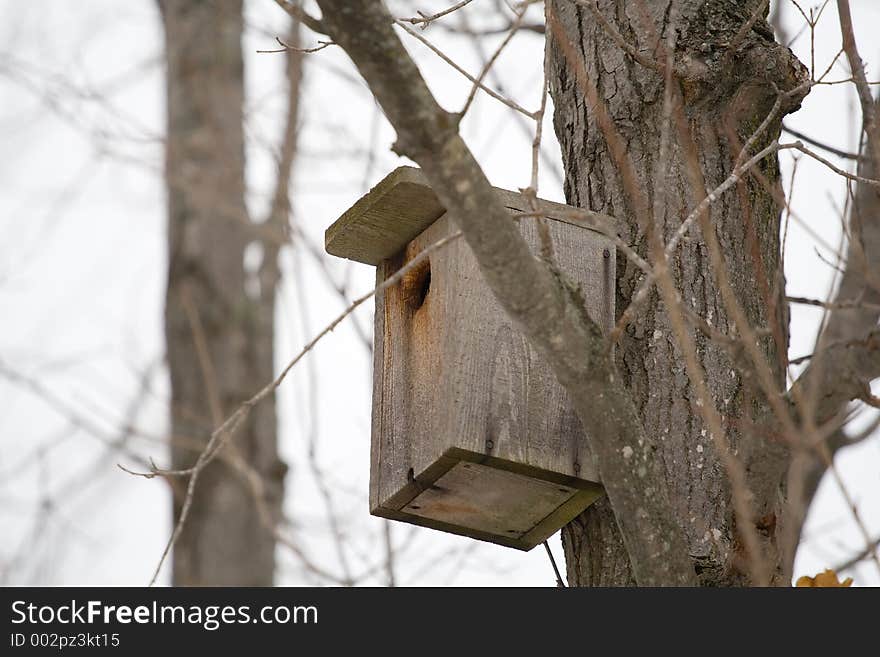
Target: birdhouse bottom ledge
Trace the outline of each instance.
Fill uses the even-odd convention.
[[[601,485],[570,476],[459,448],[449,448],[432,464],[379,506],[370,509],[373,515],[423,526],[523,550],[529,550],[541,543],[590,505],[603,491]]]

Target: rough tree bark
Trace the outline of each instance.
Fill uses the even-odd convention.
[[[617,216],[622,237],[644,254],[648,244],[595,115],[577,81],[577,67],[585,67],[625,144],[641,185],[653,203],[655,195],[666,194],[662,229],[667,240],[699,199],[690,180],[684,135],[673,130],[674,145],[662,177],[657,172],[663,122],[663,74],[632,60],[590,10],[567,0],[550,3],[557,29],[548,29],[552,50],[551,92],[555,108],[555,128],[561,144],[566,173],[565,189],[568,203]],[[666,40],[670,29],[676,30],[675,70],[686,72],[680,82],[684,127],[696,146],[706,192],[727,178],[742,144],[769,113],[780,91],[790,90],[805,80],[803,67],[787,49],[777,44],[762,15],[744,35],[737,36],[762,1],[702,0],[601,0],[597,9],[610,25],[645,56],[661,62],[665,59],[657,39]],[[703,585],[734,585],[746,582],[740,560],[741,538],[735,525],[730,487],[721,459],[707,433],[663,304],[655,292],[620,338],[616,360],[648,434],[656,436],[677,521],[685,532],[689,555]],[[788,329],[780,260],[778,163],[775,155],[758,165],[758,171],[712,205],[709,220],[722,247],[733,289],[752,327],[765,330],[761,345],[780,391],[784,389]],[[772,414],[764,396],[724,345],[696,333],[698,353],[733,452],[743,462],[754,501],[755,521],[777,580],[787,584],[790,566],[779,554],[775,527],[783,496],[781,485],[789,453],[770,430]],[[570,583],[574,585],[624,585],[634,582],[610,505],[597,503],[562,532]],[[695,230],[670,265],[683,302],[719,331],[735,336],[738,332],[721,297],[703,236]],[[618,263],[618,312],[628,306],[644,274],[622,257]],[[754,151],[778,138],[783,114],[796,109],[800,96],[785,102]]]
[[[243,109],[242,0],[159,0],[166,37],[167,77],[167,116],[168,270],[165,329],[171,383],[172,468],[191,468],[211,431],[234,408],[273,377],[274,302],[278,271],[275,257],[277,242],[264,245],[264,261],[259,272],[246,272],[243,260],[245,249],[256,237],[245,205]],[[275,400],[270,398],[255,408],[222,459],[215,459],[201,475],[191,511],[175,547],[173,558],[173,583],[179,585],[272,585],[275,545],[273,524],[279,514],[285,469],[277,454]],[[183,487],[178,487],[173,501],[175,522],[181,511]],[[286,220],[286,204],[276,202],[272,212]],[[261,487],[252,485],[254,474],[262,480]],[[282,184],[286,201],[287,176]]]
[[[797,108],[810,87],[808,73],[788,49],[776,43],[766,20],[767,0],[547,0],[556,131],[563,149],[568,203],[618,217],[621,236],[651,262],[659,284],[622,335],[614,359],[607,357],[610,345],[549,261],[532,256],[494,199],[488,182],[458,133],[459,116],[438,106],[392,28],[393,20],[379,0],[318,0],[323,18],[302,18],[311,29],[329,35],[352,59],[397,132],[396,151],[418,162],[476,256],[483,276],[506,311],[550,365],[570,396],[589,437],[607,495],[563,531],[569,578],[572,585],[683,585],[734,586],[758,583],[789,585],[795,544],[803,515],[788,502],[793,457],[809,451],[799,437],[798,422],[823,421],[821,403],[835,413],[880,373],[876,331],[849,345],[845,365],[819,381],[818,405],[804,406],[786,386],[788,323],[779,234],[781,186],[775,152],[782,117]],[[642,270],[619,258],[617,308],[627,309],[644,277]],[[702,203],[710,203],[673,256],[667,271],[663,244]],[[745,145],[759,165],[734,178]],[[724,181],[737,183],[728,191],[709,193]],[[297,16],[303,12],[281,0],[275,2]],[[864,229],[862,245],[872,248],[872,233]]]
[[[607,493],[618,512],[618,520],[637,581],[644,585],[689,585],[696,581],[659,475],[655,440],[643,431],[633,406],[610,357],[601,332],[586,312],[581,295],[561,278],[551,265],[533,255],[458,132],[458,116],[444,110],[436,102],[393,28],[393,20],[380,0],[318,0],[324,18],[303,20],[309,27],[328,34],[353,60],[397,132],[396,150],[419,163],[445,207],[456,222],[477,259],[482,275],[505,310],[547,361],[572,398],[573,405],[592,440],[593,456]],[[279,5],[295,13],[295,7],[278,0]]]

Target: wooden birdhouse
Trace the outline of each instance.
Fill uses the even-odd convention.
[[[585,434],[565,392],[550,369],[511,322],[489,289],[465,240],[457,238],[431,254],[397,283],[376,295],[370,486],[370,505],[372,514],[527,550],[539,544],[589,506],[601,493]],[[418,168],[402,167],[391,173],[326,230],[326,249],[330,254],[376,266],[380,284],[431,245],[457,229]],[[611,241],[572,218],[569,206],[539,200],[540,211],[546,214],[558,267],[581,288],[590,316],[608,328],[613,325],[615,252]],[[498,198],[509,208],[512,220],[530,210],[523,194],[497,189]],[[535,218],[518,218],[521,233],[537,254],[539,240]]]

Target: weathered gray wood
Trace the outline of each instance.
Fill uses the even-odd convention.
[[[596,473],[583,430],[561,384],[511,323],[482,278],[476,260],[464,240],[456,240],[431,256],[425,266],[410,272],[399,285],[378,294],[376,301],[372,453],[370,502],[373,513],[464,534],[523,549],[530,549],[584,509],[598,494]],[[613,323],[614,248],[608,239],[598,233],[557,219],[548,222],[560,271],[580,287],[591,316],[608,329]],[[506,482],[503,493],[507,503],[491,510],[479,507],[494,504],[488,481],[452,491],[450,481],[465,486],[463,478],[446,479],[456,467],[448,454],[473,454],[503,470],[529,472],[512,478],[502,474],[490,480]],[[394,256],[379,263],[376,280],[381,282],[427,247],[456,230],[449,217],[444,214]],[[536,220],[522,217],[519,228],[535,253],[539,250]],[[501,190],[512,216],[526,209],[523,196]],[[557,489],[544,482],[561,480],[582,493],[547,497]],[[461,502],[469,497],[475,506],[468,511]],[[516,521],[517,509],[533,508]],[[420,495],[419,509],[406,509]],[[498,522],[511,525],[499,535]],[[567,207],[554,204],[557,213]]]
[[[675,512],[666,493],[667,465],[657,458],[659,437],[645,431],[629,391],[630,381],[621,377],[595,322],[589,319],[553,269],[535,257],[497,198],[475,158],[458,133],[458,122],[435,99],[392,25],[392,17],[382,3],[371,0],[317,0],[322,12],[322,27],[351,58],[397,132],[396,149],[420,164],[476,255],[485,280],[510,317],[547,360],[570,395],[582,423],[591,430],[595,456],[640,585],[693,585],[696,571],[684,544],[681,515]],[[591,76],[573,75],[570,69],[560,84],[580,90],[587,85],[592,100],[572,103],[594,117],[602,96],[589,86]],[[606,142],[594,124],[589,132],[562,153],[588,160],[594,144]],[[643,226],[649,214],[640,198],[633,201],[616,195],[613,204],[635,214]],[[623,116],[627,136],[638,135],[639,125],[628,118],[641,115],[637,110]],[[644,152],[639,164],[650,169],[657,164],[656,150]],[[723,93],[729,90],[725,84],[699,85],[697,92]],[[619,185],[620,161],[603,169]],[[714,26],[719,3],[699,19]],[[606,62],[611,79],[625,62]],[[644,106],[657,107],[656,96],[641,99]],[[729,58],[717,58],[721,69],[729,71]],[[688,0],[691,8],[704,7],[705,0]],[[549,3],[552,17],[560,3]],[[789,69],[783,61],[771,69]],[[688,116],[676,124],[687,128]],[[602,195],[611,186],[606,184],[597,191]],[[759,66],[748,71],[760,75]],[[705,103],[717,111],[718,104]],[[556,30],[555,20],[547,23]]]
[[[382,505],[371,510],[374,515],[480,539],[519,549],[528,550],[545,540],[599,497],[604,492],[600,484],[457,448],[450,448],[427,469]]]
[[[398,253],[413,239],[435,222],[446,211],[419,168],[403,166],[391,172],[331,225],[325,232],[325,249],[330,254],[375,266]],[[538,210],[558,220],[580,226],[584,223],[571,217],[571,207],[539,198]],[[494,189],[508,208],[526,212],[531,211],[521,194],[500,188]],[[580,210],[600,221],[613,225],[613,220],[607,216]]]
[[[325,231],[325,248],[330,254],[368,264],[375,265],[399,252],[404,246],[443,214],[444,209],[427,183],[419,169],[412,167],[399,167],[382,180]]]

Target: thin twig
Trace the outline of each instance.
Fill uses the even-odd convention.
[[[450,7],[432,15],[428,15],[421,11],[417,11],[419,17],[407,18],[402,18],[399,20],[415,25],[421,25],[421,29],[425,29],[433,22],[458,10],[471,3],[474,0],[463,0]]]
[[[802,143],[798,142],[794,144],[787,145],[787,148],[794,148],[823,164],[838,175],[850,180],[866,184],[871,186],[880,188],[880,180],[865,177],[853,174],[838,167],[828,160],[819,155],[813,151],[807,148]]]
[[[734,170],[727,179],[710,192],[694,209],[685,219],[675,232],[665,248],[667,259],[673,255],[678,245],[689,231],[700,215],[708,209],[723,194],[737,184],[743,175],[750,169],[766,157],[778,151],[794,147],[794,145],[774,142]],[[657,279],[656,273],[652,273],[649,277],[644,280],[637,291],[632,297],[630,304],[621,316],[610,335],[611,342],[618,340],[642,303],[647,299],[648,295]]]
[[[148,586],[154,585],[169,553],[178,540],[189,514],[193,501],[195,489],[200,473],[217,455],[249,415],[253,408],[276,390],[296,364],[324,337],[332,331],[359,306],[379,292],[397,284],[406,273],[410,271],[432,253],[460,237],[462,232],[457,231],[427,247],[412,260],[374,289],[359,297],[334,320],[313,338],[287,365],[278,376],[249,399],[242,403],[218,428],[213,431],[207,444],[199,456],[194,466],[184,469],[166,470],[153,467],[150,472],[137,472],[118,466],[130,474],[147,478],[181,476],[190,476],[183,505],[173,532],[165,547]]]
[[[299,4],[295,4],[284,0],[275,0],[275,3],[293,18],[298,20],[312,31],[322,34],[326,34],[326,30],[321,20],[315,18],[306,12]]]
[[[860,55],[856,44],[850,8],[848,0],[837,0],[837,4],[842,36],[842,47],[846,54],[851,70],[854,84],[856,88],[862,112],[863,122],[863,128],[868,138],[869,149],[876,163],[880,163],[880,124],[877,119],[877,112],[875,102],[866,78],[864,63]],[[880,166],[874,168],[880,171]]]
[[[839,301],[829,302],[818,299],[795,296],[787,296],[786,301],[797,304],[814,306],[832,310],[845,309],[862,308],[876,310],[880,310],[880,304],[875,304],[862,301],[857,299],[846,301]]]
[[[541,99],[540,107],[535,117],[535,136],[532,143],[531,174],[529,188],[522,190],[533,213],[539,213],[537,198],[539,182],[539,157],[543,135],[543,125],[549,91],[549,68],[550,64],[548,39],[545,39],[543,55]],[[555,257],[552,238],[546,217],[537,215],[537,225],[542,258],[553,266]],[[545,19],[547,9],[545,5]]]
[[[834,568],[835,572],[842,572],[851,568],[867,558],[871,557],[872,553],[880,547],[880,537],[877,537],[864,549],[852,557]]]
[[[318,52],[332,45],[336,45],[333,41],[318,40],[318,46],[311,48],[303,48],[289,45],[276,36],[275,39],[281,47],[280,49],[266,50],[257,50],[256,52],[261,54],[272,53],[293,52],[306,54]]]
[[[688,329],[677,290],[671,276],[659,226],[660,217],[652,218],[646,194],[638,182],[633,163],[620,135],[583,63],[576,55],[570,40],[554,17],[549,23],[561,45],[569,64],[575,68],[576,79],[592,107],[596,122],[605,138],[611,156],[640,226],[647,235],[652,266],[676,341],[683,353],[687,374],[699,403],[697,405],[710,437],[730,479],[735,510],[750,559],[754,583],[761,584],[769,580],[762,563],[759,539],[753,521],[749,493],[743,466],[730,449],[718,409],[708,389],[705,375],[693,338]],[[667,58],[664,109],[668,122],[675,103],[675,86],[672,82],[672,46],[666,49]],[[674,26],[666,36],[670,40],[675,38]]]
[[[567,587],[557,566],[556,562],[549,545],[548,541],[544,540],[543,545],[545,548],[554,572],[556,577],[557,587],[561,588],[565,588]]]
[[[505,37],[488,60],[484,65],[476,79],[467,98],[463,108],[458,114],[462,117],[466,114],[474,99],[477,91],[482,85],[484,79],[502,52],[511,41],[516,34],[523,20],[529,5],[526,1],[516,14],[515,19]]]
[[[799,139],[816,147],[845,159],[856,160],[860,160],[861,156],[850,152],[839,149],[817,140],[804,133],[789,127],[783,123],[782,130]]]
[[[487,94],[511,108],[533,119],[535,118],[535,112],[530,112],[511,99],[507,98],[484,84],[456,63],[432,43],[417,31],[399,20],[395,20],[395,24],[399,26],[409,34],[421,42],[444,61]]]

